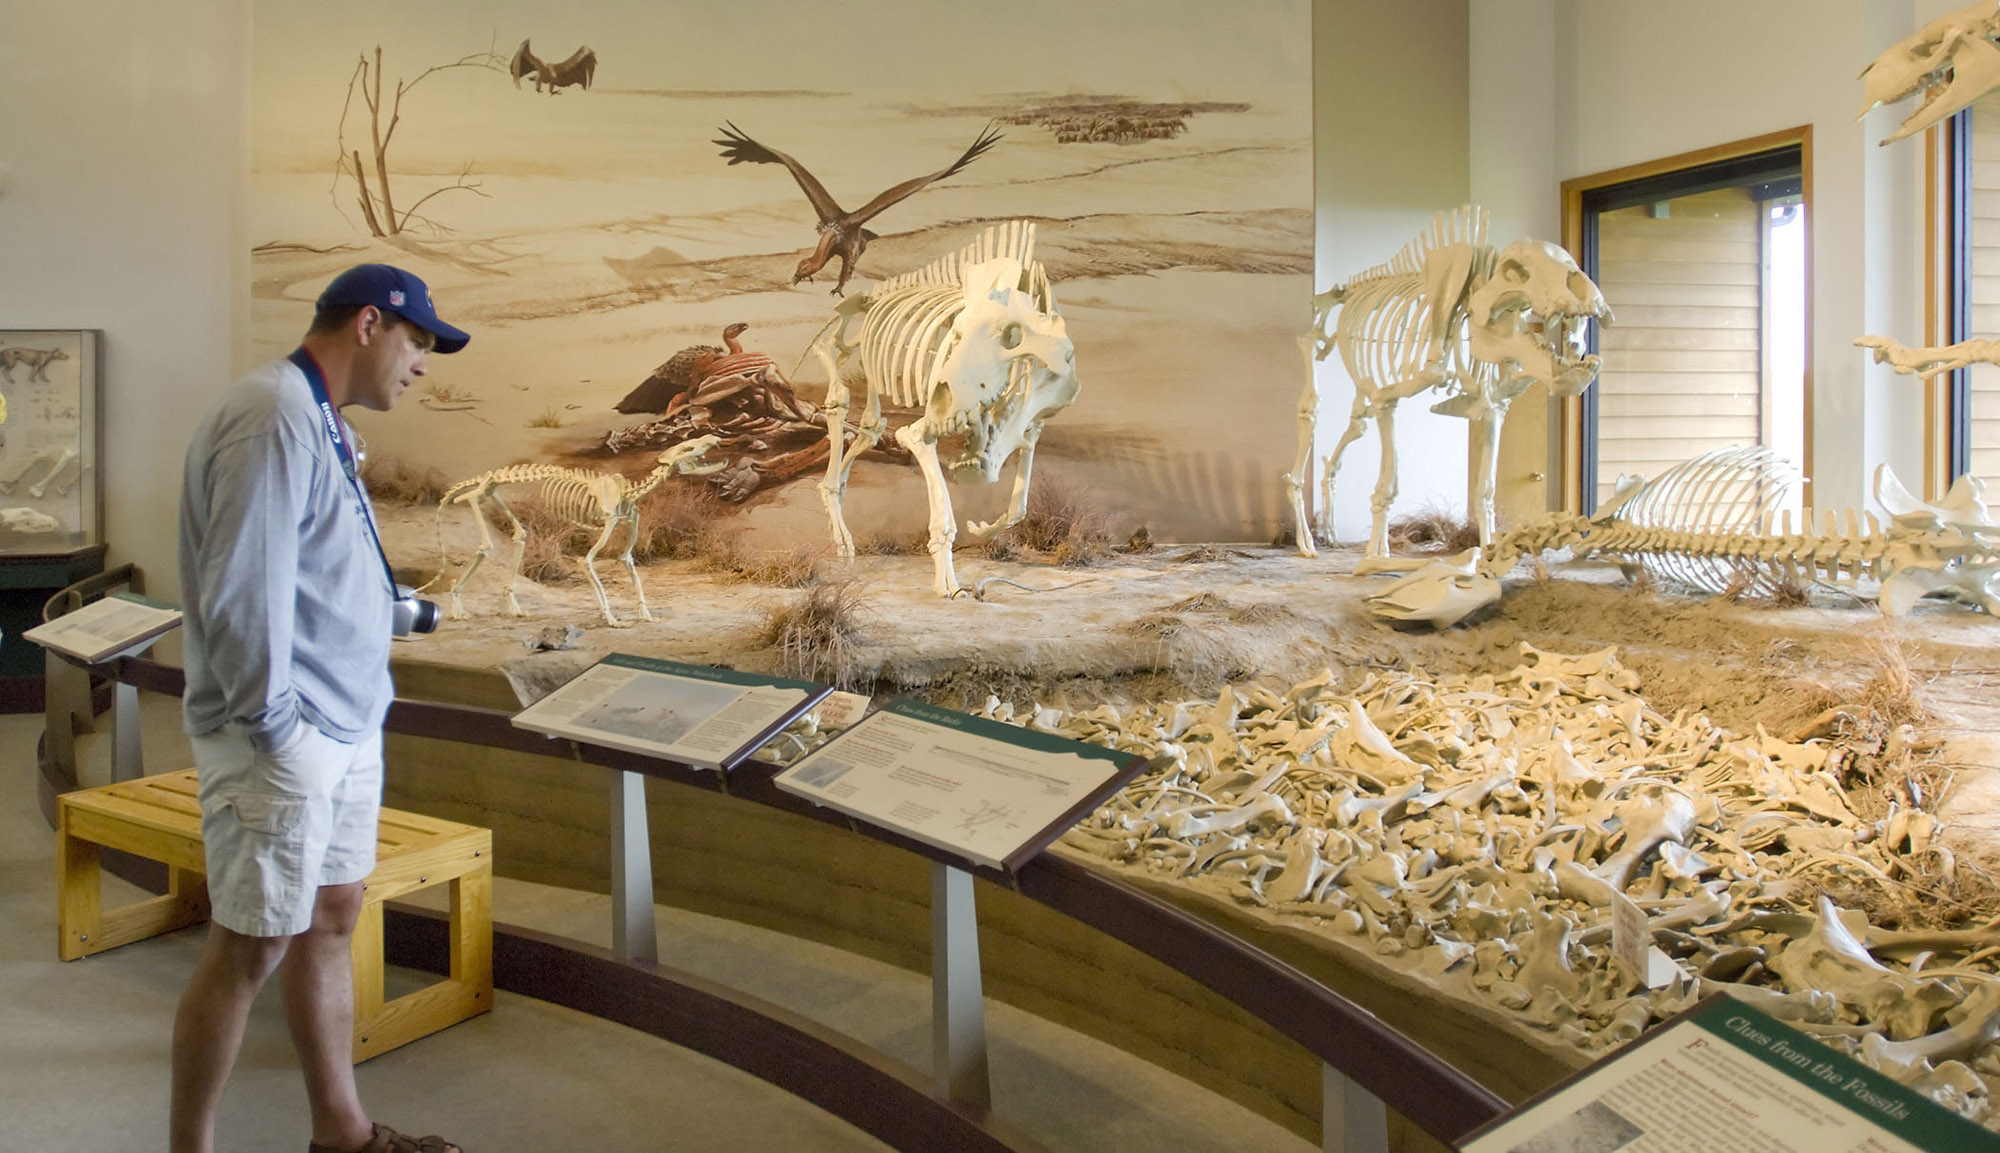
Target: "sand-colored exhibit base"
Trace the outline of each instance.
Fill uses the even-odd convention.
[[[1895,622],[1842,595],[1787,609],[1625,588],[1604,568],[1558,571],[1550,581],[1519,580],[1497,617],[1443,634],[1398,632],[1360,611],[1359,597],[1380,583],[1351,577],[1352,552],[1306,560],[1276,549],[1167,547],[1084,570],[961,559],[966,584],[998,575],[1037,591],[991,582],[985,602],[931,598],[927,557],[879,557],[821,568],[824,575],[855,578],[866,617],[846,671],[874,687],[976,708],[991,693],[1020,705],[1210,699],[1224,682],[1290,685],[1326,670],[1351,682],[1383,669],[1421,668],[1436,673],[1502,672],[1519,662],[1519,643],[1574,654],[1616,645],[1655,709],[1699,711],[1732,731],[1789,730],[1841,700],[1893,708],[1913,739],[1941,741],[1932,755],[1950,768],[1951,791],[1938,806],[1945,841],[1969,864],[1989,858],[2000,837],[2000,621],[1941,602]],[[1174,972],[1010,892],[982,885],[979,898],[987,993],[1147,1056],[1310,1136],[1317,1134],[1319,1063],[1293,1043]],[[682,786],[653,781],[650,791],[658,900],[793,933],[915,968],[927,966],[928,889],[925,863],[846,831]],[[528,619],[494,616],[499,578],[467,588],[474,616],[396,649],[400,695],[513,709],[615,650],[773,672],[779,656],[762,638],[768,613],[805,595],[661,566],[645,571],[659,623],[601,628],[587,587],[521,586]],[[1519,1100],[1588,1060],[1587,1054],[1476,1004],[1444,998],[1353,945],[1226,896],[1129,867],[1102,865],[1285,959],[1357,1001],[1503,1096]],[[391,752],[390,804],[492,827],[499,873],[598,890],[608,885],[607,782],[600,770],[556,756],[541,759],[400,738]],[[536,653],[528,647],[550,625],[584,626],[574,650]],[[614,605],[630,604],[623,578],[609,582]]]

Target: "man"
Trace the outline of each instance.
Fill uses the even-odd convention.
[[[412,1139],[373,1122],[358,1099],[351,1061],[353,1014],[350,938],[362,901],[362,879],[372,870],[382,783],[381,727],[392,693],[387,672],[395,589],[355,467],[352,434],[336,410],[351,404],[385,412],[425,368],[427,352],[454,353],[470,338],[438,318],[424,282],[398,268],[371,263],[342,272],[319,297],[314,319],[298,350],[249,374],[218,401],[195,433],[186,458],[180,526],[180,572],[184,599],[185,721],[196,760],[212,921],[206,945],[175,1016],[170,1147],[177,1153],[210,1153],[218,1107],[257,991],[275,970],[311,1106],[311,1153],[461,1153],[440,1138]]]

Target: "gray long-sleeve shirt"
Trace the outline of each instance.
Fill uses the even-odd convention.
[[[393,693],[388,672],[392,595],[364,515],[362,494],[348,480],[327,435],[303,372],[283,359],[254,371],[224,394],[197,428],[186,456],[180,522],[180,571],[184,605],[185,727],[193,735],[228,725],[267,751],[281,744],[300,720],[349,743],[380,727]]]

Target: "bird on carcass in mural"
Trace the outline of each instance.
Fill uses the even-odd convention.
[[[849,213],[838,205],[817,178],[794,158],[752,140],[732,123],[727,121],[723,138],[716,141],[731,166],[742,162],[782,164],[788,169],[813,206],[819,218],[819,240],[814,252],[799,262],[792,283],[809,281],[836,255],[842,263],[834,294],[842,295],[864,249],[878,235],[864,227],[865,222],[932,183],[953,176],[1003,137],[990,123],[958,159],[942,170],[902,182],[884,191],[858,209]]]
[[[621,413],[653,413],[653,419],[608,433],[604,447],[615,453],[641,448],[656,450],[704,436],[715,437],[726,450],[741,450],[738,456],[709,480],[726,500],[742,501],[764,486],[784,482],[827,463],[829,447],[820,407],[799,397],[769,355],[744,349],[738,338],[751,326],[737,321],[722,332],[725,347],[694,345],[675,353],[613,407]],[[912,459],[899,445],[884,445],[880,453],[906,464]]]

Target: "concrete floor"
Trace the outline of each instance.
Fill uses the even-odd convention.
[[[492,1012],[363,1064],[357,1071],[364,1099],[378,1118],[412,1133],[439,1132],[477,1153],[529,1153],[533,1150],[857,1150],[886,1148],[842,1122],[746,1074],[644,1034],[503,991]],[[196,927],[68,964],[56,960],[53,835],[34,804],[35,748],[41,718],[0,715],[0,1118],[0,1150],[77,1149],[111,1153],[164,1146],[171,1018],[205,930]],[[1316,1146],[1212,1093],[1101,1043],[997,1003],[987,1003],[995,1104],[998,1113],[1053,1150],[1089,1152],[1170,1146],[1188,1153],[1300,1153]],[[920,975],[782,935],[663,907],[659,910],[661,960],[784,1006],[857,1038],[918,1069],[928,1065],[929,985]],[[304,1099],[275,991],[268,988],[254,1012],[242,1056],[223,1107],[219,1149],[279,1150],[306,1145]],[[607,945],[610,902],[604,896],[500,880],[495,891],[495,919]],[[148,769],[162,771],[187,764],[175,723],[177,701],[146,699]],[[108,738],[83,737],[86,782],[105,781]],[[121,900],[113,881],[106,902]]]

